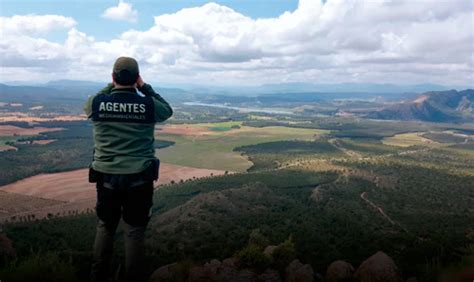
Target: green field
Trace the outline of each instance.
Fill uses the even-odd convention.
[[[228,131],[233,129],[233,127],[240,127],[242,124],[242,122],[222,122],[218,123],[214,123],[201,125],[206,128],[207,128],[212,131]],[[198,124],[198,126],[202,126],[200,125]]]
[[[19,138],[15,136],[0,136],[0,146],[3,146],[7,144],[5,143],[12,142],[13,142],[17,140]]]
[[[174,164],[186,166],[242,172],[252,166],[251,162],[239,152],[233,151],[237,147],[275,141],[290,140],[312,140],[317,135],[327,134],[329,131],[325,130],[293,128],[280,126],[258,128],[242,126],[238,130],[230,127],[242,124],[237,122],[227,122],[225,123],[212,123],[206,124],[186,125],[186,127],[206,128],[210,134],[202,135],[181,135],[157,133],[156,138],[175,142],[176,144],[170,147],[159,150],[157,154],[161,161]]]
[[[11,149],[11,145],[8,145],[8,143],[16,142],[19,139],[31,137],[32,136],[0,136],[0,151],[8,150]]]
[[[397,134],[391,137],[387,137],[383,139],[382,143],[388,145],[402,147],[406,147],[418,145],[425,146],[437,146],[442,145],[437,142],[424,137],[423,136],[424,132],[412,132],[414,133],[409,133]]]

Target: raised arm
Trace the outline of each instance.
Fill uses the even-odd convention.
[[[146,96],[148,96],[152,98],[154,102],[155,112],[155,118],[156,122],[162,122],[166,120],[172,116],[173,112],[172,108],[166,100],[153,90],[152,86],[148,84],[143,82],[143,81],[140,77],[137,82],[137,86],[139,91],[143,93]]]

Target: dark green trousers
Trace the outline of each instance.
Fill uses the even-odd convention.
[[[124,225],[125,259],[125,281],[146,281],[144,274],[144,235],[149,219],[152,204],[153,190],[153,183],[151,182],[136,187],[116,189],[105,188],[102,183],[97,183],[97,199],[96,212],[98,217],[98,221],[96,229],[96,235],[93,250],[93,258],[91,275],[92,281],[111,281],[114,276],[111,272],[111,265],[113,254],[114,236],[120,220],[123,217]]]

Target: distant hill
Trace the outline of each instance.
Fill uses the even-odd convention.
[[[53,80],[55,81],[50,81],[43,85],[47,87],[58,88],[62,88],[79,87],[83,88],[88,87],[92,87],[96,89],[102,87],[106,84],[105,83],[77,80]]]
[[[365,92],[289,92],[287,93],[270,93],[253,96],[245,95],[238,96],[234,95],[213,94],[203,95],[197,96],[201,98],[200,102],[224,104],[229,104],[243,106],[246,104],[253,105],[257,104],[267,106],[286,106],[289,104],[298,104],[302,105],[306,104],[330,102],[337,100],[349,100],[368,101],[372,102],[379,101],[400,101],[417,97],[418,94],[414,93],[387,93],[381,94]]]
[[[372,83],[348,83],[326,84],[300,83],[282,83],[280,84],[268,84],[260,86],[263,89],[270,90],[274,93],[289,92],[331,92],[362,93],[370,93],[385,94],[394,93],[415,92],[420,93],[428,91],[436,91],[447,90],[451,89],[445,86],[437,84],[427,84],[405,85],[399,85],[383,83],[384,84]]]
[[[244,96],[253,96],[265,94],[298,93],[350,93],[354,94],[359,93],[366,94],[368,93],[378,95],[409,93],[421,93],[429,91],[444,91],[452,89],[462,90],[470,86],[449,85],[449,86],[425,83],[426,84],[403,85],[389,84],[367,83],[335,83],[331,84],[317,83],[296,83],[287,83],[265,84],[257,86],[219,86],[189,85],[179,85],[180,88],[192,91],[198,93],[202,93],[219,95]]]
[[[474,121],[474,90],[468,89],[469,90],[458,91],[454,90],[430,92],[425,93],[410,101],[396,104],[382,110],[370,113],[367,117],[378,119],[395,120],[417,120],[435,122],[449,122],[470,121]]]
[[[102,83],[86,81],[64,80],[58,80],[54,81],[51,81],[45,84],[28,86],[30,85],[17,85],[13,86],[0,83],[0,102],[18,102],[22,103],[29,102],[33,102],[42,103],[58,101],[70,103],[82,103],[86,100],[88,96],[93,95],[108,84],[106,82]],[[163,95],[168,101],[173,102],[192,101],[197,99],[196,94],[177,88],[165,88],[154,86],[155,91]]]
[[[0,84],[0,101],[5,102],[35,102],[56,101],[60,100],[65,101],[82,101],[84,98],[78,95],[74,95],[69,91],[43,86],[12,86],[4,84]]]

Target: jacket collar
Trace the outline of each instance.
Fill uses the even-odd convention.
[[[136,94],[137,92],[136,88],[132,87],[128,87],[126,88],[114,88],[111,90],[111,94],[119,92],[123,92],[134,93]]]

